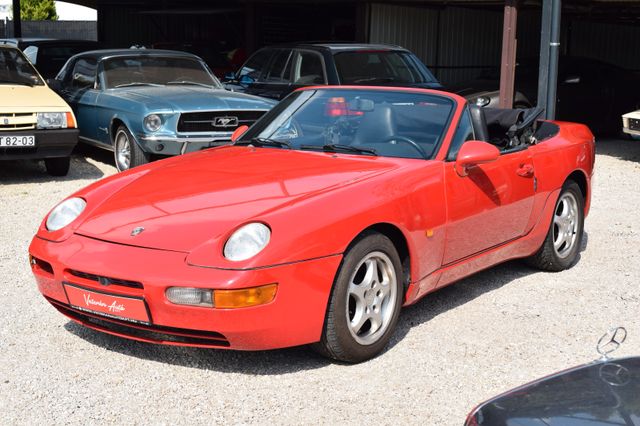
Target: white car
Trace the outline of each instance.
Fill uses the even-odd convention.
[[[632,136],[632,138],[636,139],[640,139],[640,110],[638,110],[622,115],[623,127],[623,132],[628,134]]]

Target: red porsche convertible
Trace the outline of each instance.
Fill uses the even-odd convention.
[[[246,131],[237,129],[234,144],[145,165],[94,183],[61,202],[47,215],[30,246],[30,262],[40,291],[55,308],[76,322],[100,331],[145,342],[203,347],[257,350],[309,344],[325,356],[347,362],[361,362],[381,352],[393,334],[401,309],[433,291],[480,270],[513,258],[527,258],[532,265],[552,272],[571,267],[577,259],[590,202],[595,153],[593,136],[585,125],[537,120],[540,110],[481,110],[456,95],[422,89],[341,87],[322,87],[297,90]]]

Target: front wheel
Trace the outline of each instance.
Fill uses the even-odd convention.
[[[138,145],[130,131],[124,126],[120,126],[117,130],[114,139],[114,159],[117,170],[121,172],[129,169],[149,162],[149,156]]]
[[[374,357],[384,349],[393,333],[398,320],[403,297],[403,280],[401,262],[393,244],[386,236],[376,233],[371,233],[364,236],[347,250],[335,280],[328,306],[321,341],[314,345],[314,349],[322,355],[341,361],[354,363],[364,361]]]
[[[556,204],[552,221],[543,244],[536,254],[527,259],[529,264],[540,269],[554,272],[561,271],[570,267],[576,262],[582,241],[584,222],[584,198],[578,185],[572,181],[568,181],[563,187]]]

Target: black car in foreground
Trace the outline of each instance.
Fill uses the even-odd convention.
[[[263,48],[254,53],[236,73],[227,75],[223,81],[226,87],[232,90],[275,99],[281,99],[291,92],[299,88],[312,85],[350,85],[377,86],[381,85],[438,89],[444,88],[423,63],[411,52],[401,47],[380,44],[330,43],[307,43],[273,46]]]
[[[608,426],[613,425],[636,426],[640,425],[640,357],[613,359],[607,356],[620,345],[626,336],[626,330],[620,327],[611,330],[600,339],[598,346],[598,352],[603,355],[600,360],[563,371],[535,381],[502,394],[482,404],[472,411],[466,421],[465,426]]]

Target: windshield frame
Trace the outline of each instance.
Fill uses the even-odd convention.
[[[437,157],[450,132],[452,123],[457,111],[460,107],[459,102],[456,98],[443,92],[426,89],[404,88],[393,87],[393,88],[349,86],[319,86],[300,89],[294,91],[265,114],[238,139],[234,144],[243,145],[250,144],[252,140],[263,138],[270,139],[264,133],[273,133],[294,115],[311,99],[315,97],[318,92],[343,92],[347,91],[356,92],[369,91],[413,94],[434,97],[450,103],[450,109],[446,119],[442,124],[442,129],[429,155],[425,157],[412,157],[377,154],[382,157],[388,157],[412,159],[432,160]],[[292,150],[303,151],[302,144],[292,146]],[[288,114],[281,114],[288,109],[292,109]],[[322,149],[322,144],[317,146]]]
[[[129,54],[131,55],[119,55],[107,56],[100,58],[98,67],[100,86],[106,89],[130,88],[136,86],[125,86],[119,87],[109,85],[106,74],[108,72],[105,67],[107,63],[113,60],[124,60],[128,59],[135,60],[143,60],[147,58],[152,59],[171,59],[186,60],[198,63],[206,74],[211,78],[212,84],[206,86],[215,89],[224,89],[222,84],[210,69],[206,63],[200,58],[195,56],[177,55],[163,55],[159,54],[143,55]],[[147,86],[159,86],[156,82]],[[168,86],[167,84],[161,84],[162,88]],[[137,87],[144,87],[148,85],[141,85]],[[201,84],[204,88],[204,83]],[[196,88],[196,85],[191,86]]]
[[[10,52],[15,52],[16,56],[21,57],[25,62],[24,66],[31,72],[33,77],[36,77],[30,82],[26,82],[21,83],[17,81],[12,83],[16,85],[35,86],[45,86],[44,80],[38,71],[21,50],[16,47],[9,45],[0,47],[0,54],[4,54],[4,51]],[[0,81],[0,85],[12,84],[11,80],[6,82]]]

